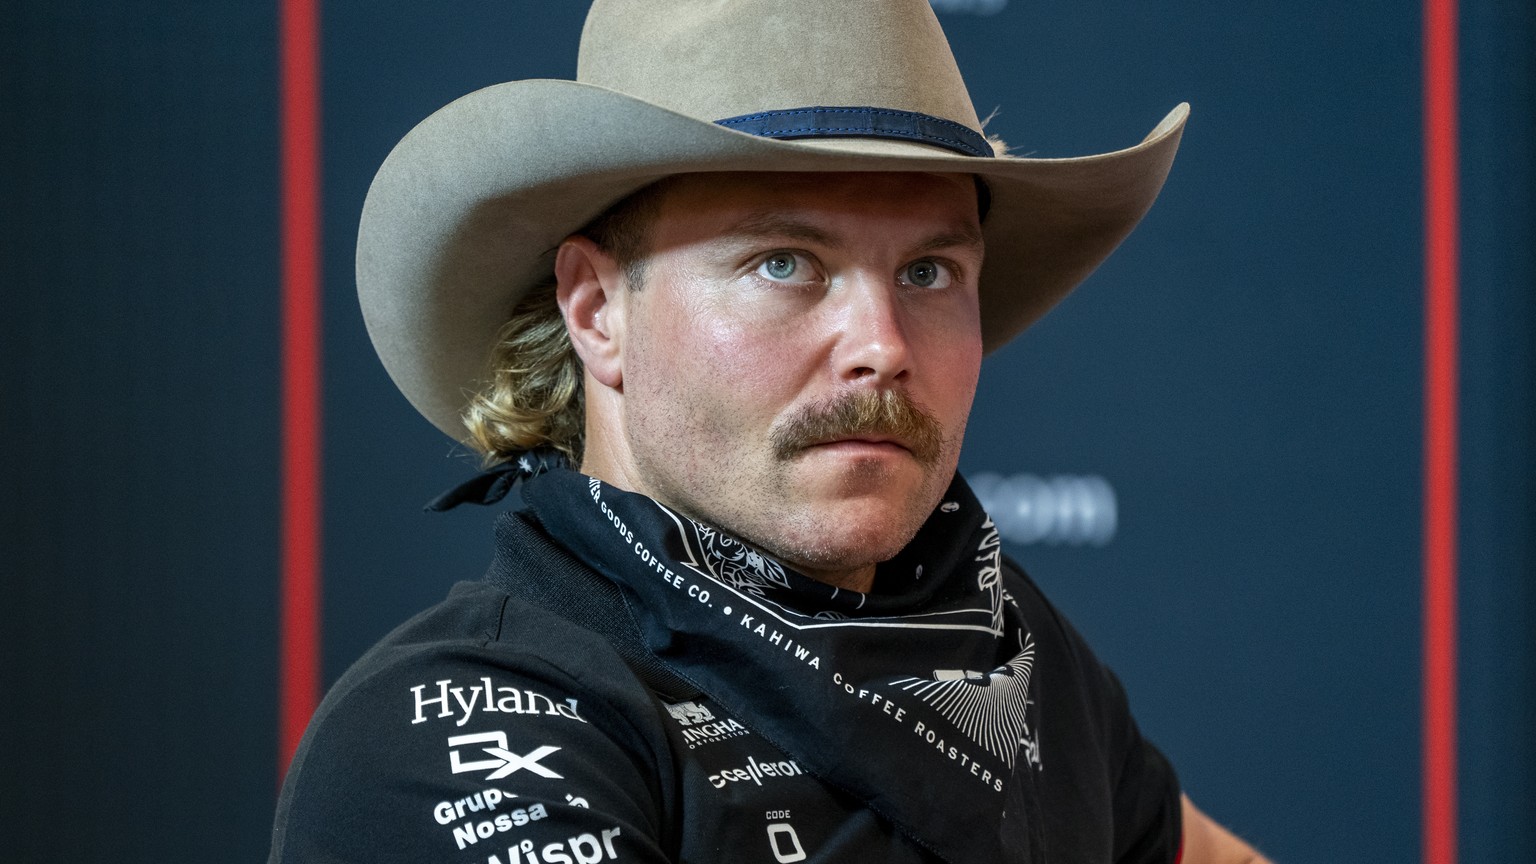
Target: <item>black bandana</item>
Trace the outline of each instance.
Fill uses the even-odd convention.
[[[998,532],[958,475],[938,507],[903,553],[878,567],[872,594],[837,589],[804,576],[714,528],[694,521],[647,497],[624,491],[572,471],[556,469],[527,480],[522,493],[536,519],[568,550],[621,586],[647,648],[667,666],[730,710],[823,780],[853,793],[920,843],[951,862],[1038,860],[1040,833],[1034,795],[1027,789],[1040,765],[1034,706],[1029,697],[1035,645],[1021,614],[1003,586]]]

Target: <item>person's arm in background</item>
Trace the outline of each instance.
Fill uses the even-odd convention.
[[[1272,864],[1269,860],[1195,807],[1187,796],[1182,796],[1183,846],[1180,864]]]

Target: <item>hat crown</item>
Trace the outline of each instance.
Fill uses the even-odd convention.
[[[595,0],[583,29],[576,80],[615,90],[702,120],[713,121],[757,112],[819,106],[867,106],[930,114],[980,131],[980,124],[948,44],[928,0]]]

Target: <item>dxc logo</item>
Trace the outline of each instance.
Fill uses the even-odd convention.
[[[1117,498],[1112,486],[1101,476],[1058,475],[1044,478],[1029,474],[1006,476],[984,471],[968,479],[972,489],[994,522],[1002,538],[1017,544],[1035,543],[1102,546],[1113,538],[1118,524]]]
[[[499,731],[448,737],[447,743],[450,748],[450,760],[452,772],[456,774],[477,771],[491,771],[484,779],[491,780],[500,779],[523,769],[548,779],[563,779],[562,775],[540,764],[540,760],[562,749],[554,746],[542,746],[524,755],[511,752],[505,734]],[[463,760],[459,747],[473,744],[492,744],[481,748],[482,752],[494,758],[471,761]]]

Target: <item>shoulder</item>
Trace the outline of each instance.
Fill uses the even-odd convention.
[[[1055,825],[1078,825],[1085,813],[1093,813],[1109,830],[1094,829],[1111,846],[1113,861],[1166,862],[1175,858],[1181,834],[1178,779],[1167,759],[1140,733],[1123,686],[1113,671],[1099,659],[1082,635],[1016,563],[1004,558],[1004,586],[1020,610],[1037,645],[1038,686],[1031,691],[1041,710],[1035,741],[1049,769],[1037,783],[1044,809]],[[1074,782],[1059,784],[1069,774]]]
[[[484,714],[523,713],[504,707],[517,701],[510,693],[513,681],[534,695],[528,700],[544,714],[590,723],[588,715],[619,707],[623,713],[602,720],[633,719],[656,713],[648,692],[603,637],[483,582],[457,584],[446,599],[399,626],[361,657],[333,686],[317,710],[305,743],[312,745],[326,730],[341,730],[361,713],[370,724],[386,724],[393,717],[413,726],[443,721],[459,727]],[[449,701],[435,701],[447,692]]]
[[[507,832],[534,838],[532,822],[545,819],[573,837],[585,826],[598,839],[607,828],[622,830],[626,845],[661,836],[670,758],[657,704],[604,639],[485,583],[460,583],[443,602],[414,617],[381,640],[338,680],[314,715],[284,783],[274,835],[273,860],[434,860]]]
[[[1097,732],[1108,738],[1119,738],[1125,735],[1131,720],[1127,698],[1122,684],[1110,668],[1100,660],[1087,641],[1017,563],[1005,557],[1003,561],[1004,585],[1009,597],[1018,607],[1038,647],[1037,664],[1047,680],[1053,707],[1061,713],[1069,706],[1075,709],[1075,722],[1083,725],[1083,733]]]
[[[1019,608],[1037,641],[1043,640],[1058,648],[1058,654],[1065,652],[1064,658],[1078,672],[1084,674],[1104,668],[1086,641],[1060,610],[1053,604],[1023,568],[1005,555],[1002,559],[1003,584],[1008,596]]]

